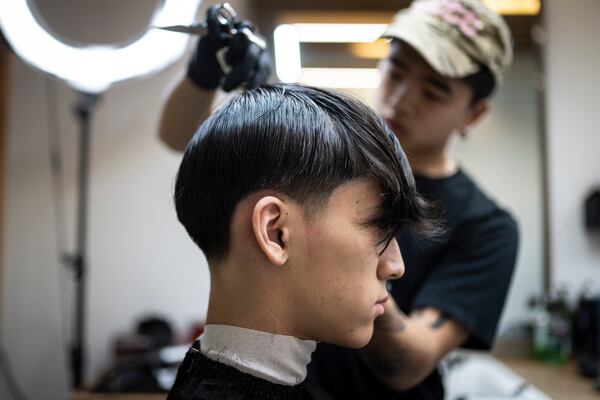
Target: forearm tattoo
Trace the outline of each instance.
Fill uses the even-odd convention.
[[[410,376],[414,373],[415,367],[419,365],[422,361],[419,352],[415,353],[411,343],[406,342],[406,338],[402,340],[398,342],[397,341],[393,351],[383,351],[383,347],[375,348],[367,348],[363,352],[364,361],[378,376],[386,378],[390,377],[395,379],[401,377]],[[442,328],[451,318],[447,313],[441,312],[432,315],[423,309],[416,309],[411,314],[411,318],[420,319],[424,326],[436,331]],[[392,334],[401,333],[407,329],[407,317],[402,313],[400,318],[395,318],[392,323],[386,324],[386,328],[387,332]],[[409,336],[412,340],[416,338]],[[389,346],[385,348],[389,350]]]
[[[405,314],[395,305],[394,306],[396,313],[387,313],[390,315],[385,315],[375,320],[375,324],[377,331],[384,332],[393,333],[397,333],[405,331],[406,327],[406,323],[405,318],[407,318]]]
[[[399,318],[396,322],[394,326],[394,330],[397,332],[401,332],[405,330],[406,328],[406,324],[403,318]]]

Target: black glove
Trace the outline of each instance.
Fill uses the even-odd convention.
[[[199,39],[196,49],[188,65],[187,77],[199,87],[209,90],[213,90],[220,86],[226,91],[230,91],[240,86],[253,87],[266,82],[271,72],[271,65],[270,58],[266,50],[256,43],[245,33],[245,29],[255,33],[253,25],[247,21],[238,22],[234,24],[236,34],[231,34],[231,27],[220,24],[217,18],[219,5],[210,7],[207,11],[207,21],[208,33]],[[224,59],[231,69],[225,73],[217,58],[217,52],[227,46]]]
[[[216,55],[217,51],[222,48],[227,46],[232,37],[229,27],[219,23],[218,19],[219,5],[211,6],[207,11],[206,21],[208,33],[199,39],[194,53],[189,62],[187,74],[188,78],[198,86],[208,90],[213,90],[220,86],[221,79],[223,78],[223,72],[217,60]]]
[[[247,33],[248,29],[253,35],[255,31],[254,26],[248,21],[242,21],[234,25],[237,32],[232,38],[229,45],[229,49],[226,54],[225,59],[232,69],[224,78],[221,85],[224,91],[228,92],[242,85],[248,88],[254,87],[266,82],[270,76],[271,70],[271,61],[268,52],[258,44],[251,40]]]

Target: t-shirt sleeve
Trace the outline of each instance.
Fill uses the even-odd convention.
[[[514,219],[506,212],[498,210],[493,213],[467,222],[460,226],[452,237],[445,252],[434,266],[428,278],[417,294],[412,308],[435,307],[469,330],[470,336],[463,347],[477,349],[487,349],[491,348],[500,316],[502,311],[509,287],[515,263],[518,244],[518,230]]]

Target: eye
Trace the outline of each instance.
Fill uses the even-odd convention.
[[[384,249],[387,242],[386,238],[388,237],[389,233],[387,230],[382,227],[378,226],[372,222],[374,220],[369,220],[371,221],[364,222],[363,226],[367,228],[369,232],[371,243],[373,247],[377,253],[381,253]]]
[[[443,97],[434,92],[430,90],[425,90],[424,92],[424,96],[425,98],[434,102],[439,102],[443,101]]]
[[[387,243],[393,238],[394,234],[394,232],[390,230],[389,226],[382,227],[384,226],[377,226],[379,227],[375,227],[375,237],[377,246],[386,247]]]
[[[387,237],[389,233],[385,234],[382,234],[377,244],[377,246],[376,250],[378,255],[381,256],[385,251],[388,247],[393,239],[393,236],[388,238],[389,237]]]

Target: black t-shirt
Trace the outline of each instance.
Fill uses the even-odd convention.
[[[435,307],[466,328],[471,334],[463,347],[475,349],[489,349],[492,344],[500,315],[505,301],[515,263],[518,241],[518,231],[514,219],[486,196],[464,172],[460,171],[451,177],[439,179],[416,177],[417,188],[424,197],[439,204],[442,208],[446,232],[441,240],[417,240],[407,232],[403,232],[398,238],[406,269],[405,276],[392,282],[392,295],[405,314],[418,308]],[[320,386],[337,399],[442,399],[444,394],[440,375],[435,371],[419,385],[408,392],[400,393],[390,391],[367,370],[357,356],[356,351],[326,344],[319,344],[309,367],[309,380]]]

